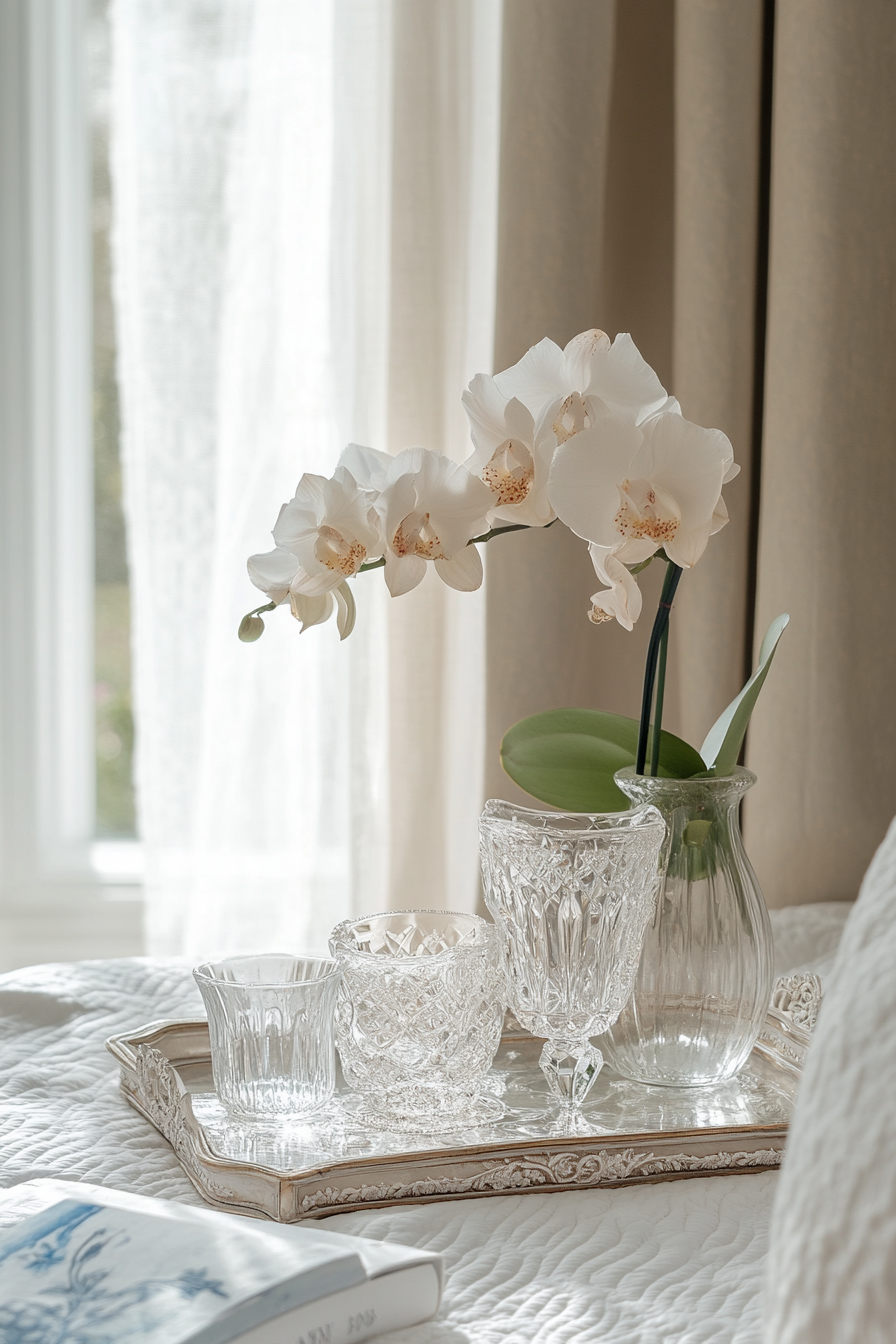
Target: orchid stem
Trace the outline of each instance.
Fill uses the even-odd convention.
[[[680,567],[669,561],[648,648],[645,669],[636,763],[636,774],[643,775],[645,771],[652,702],[658,661],[663,634],[667,627],[673,599],[683,571]],[[656,743],[660,742],[660,732],[656,733]]]
[[[664,698],[669,631],[668,620],[661,637],[656,681],[656,694],[652,735],[651,766],[650,774],[654,777],[658,775]]]
[[[506,525],[494,528],[482,535],[473,538],[466,544],[484,543],[500,535],[521,530],[533,530],[531,525],[519,524],[513,525]],[[545,531],[556,523],[559,520],[555,517],[551,522],[536,530]]]

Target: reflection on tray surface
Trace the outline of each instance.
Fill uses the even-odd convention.
[[[297,1172],[348,1159],[387,1157],[436,1150],[450,1150],[561,1137],[593,1137],[723,1127],[780,1126],[789,1122],[797,1081],[756,1052],[738,1076],[715,1086],[697,1089],[650,1088],[624,1079],[605,1068],[578,1119],[570,1128],[550,1101],[538,1061],[542,1041],[511,1039],[501,1046],[488,1082],[489,1093],[503,1103],[504,1117],[486,1125],[436,1134],[391,1133],[371,1128],[355,1119],[356,1099],[341,1086],[325,1115],[289,1127],[266,1123],[241,1124],[231,1121],[211,1091],[207,1064],[184,1079],[192,1091],[193,1110],[213,1152],[219,1157],[271,1168],[278,1172]]]

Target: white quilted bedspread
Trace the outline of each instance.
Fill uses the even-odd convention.
[[[327,1221],[328,1228],[442,1251],[449,1269],[445,1296],[439,1316],[431,1323],[388,1336],[397,1344],[483,1344],[578,1341],[605,1344],[760,1344],[759,1292],[776,1176],[767,1173],[687,1180],[613,1190],[504,1197],[340,1215]],[[107,1036],[164,1017],[201,1015],[200,1000],[185,966],[170,962],[130,959],[33,967],[0,976],[0,1187],[45,1175],[92,1182],[195,1204],[202,1203],[165,1142],[117,1093],[117,1067],[102,1045]],[[827,969],[850,906],[830,904],[775,912],[778,973],[799,967]]]

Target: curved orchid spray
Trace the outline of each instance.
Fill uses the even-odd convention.
[[[286,603],[303,630],[335,616],[341,639],[350,635],[356,616],[351,582],[362,572],[380,568],[393,598],[419,585],[430,563],[442,581],[460,591],[475,591],[484,577],[478,546],[503,533],[563,523],[585,543],[601,588],[592,595],[588,618],[597,625],[614,619],[631,631],[643,608],[637,575],[656,558],[666,563],[666,576],[648,650],[640,721],[579,709],[531,716],[510,730],[502,744],[502,761],[510,776],[540,800],[571,810],[590,811],[627,806],[612,777],[624,765],[672,777],[731,772],[786,617],[780,617],[766,636],[756,674],[710,732],[700,753],[661,729],[669,616],[681,575],[700,561],[711,537],[729,521],[721,490],[739,471],[726,435],[688,422],[629,337],[591,330],[574,338],[563,350],[547,338],[531,348],[516,365],[492,377],[479,373],[462,395],[475,451],[462,465],[434,451],[414,447],[395,456],[355,444],[346,448],[331,479],[306,473],[273,527],[274,550],[248,559],[249,577],[269,600],[243,617],[238,636],[251,643],[265,631],[262,614]]]

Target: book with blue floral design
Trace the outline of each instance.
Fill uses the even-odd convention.
[[[436,1256],[311,1228],[288,1228],[69,1183],[39,1181],[6,1193],[4,1213],[13,1199],[27,1215],[30,1185],[33,1203],[45,1205],[0,1233],[0,1344],[115,1344],[130,1340],[153,1344],[224,1344],[237,1338],[253,1344],[336,1344],[341,1337],[358,1340],[427,1318],[438,1306],[441,1269]]]

